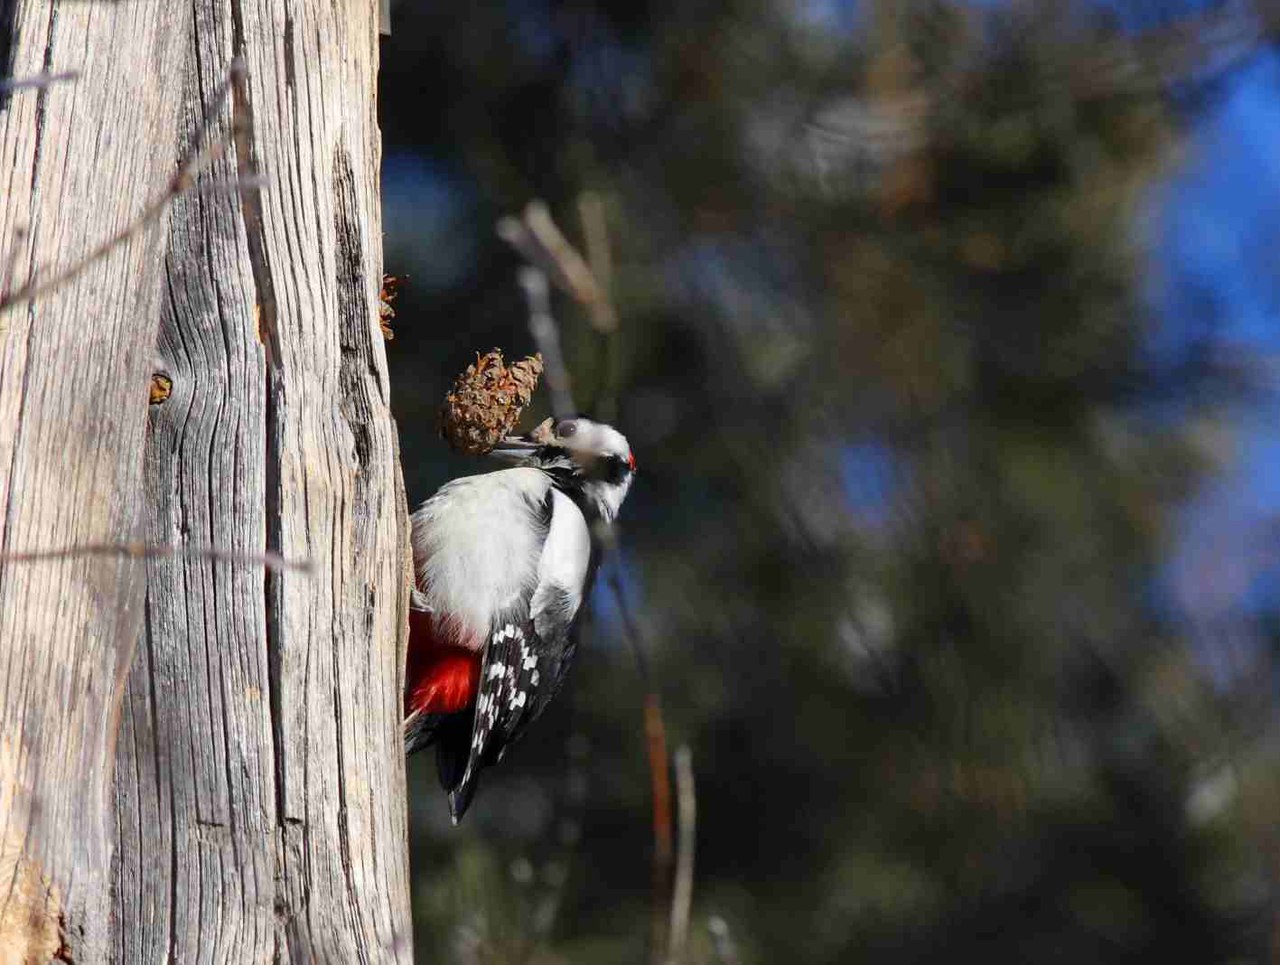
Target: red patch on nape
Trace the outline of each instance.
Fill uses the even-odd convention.
[[[627,459],[628,465],[631,470],[634,471],[636,470],[636,461],[633,452],[629,451]]]
[[[406,668],[405,717],[417,711],[432,714],[456,713],[467,709],[474,701],[478,688],[480,669],[480,652],[461,647],[448,641],[431,614],[414,611],[410,613],[410,635]]]

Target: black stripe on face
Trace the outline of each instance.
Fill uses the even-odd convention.
[[[562,489],[568,491],[586,481],[599,481],[611,484],[620,483],[633,472],[626,458],[611,454],[593,459],[584,465],[573,460],[562,450],[547,447],[539,452],[541,462],[540,467],[555,479]]]
[[[626,460],[616,455],[611,455],[600,460],[598,464],[601,474],[597,477],[610,484],[616,484],[622,482],[632,471]]]

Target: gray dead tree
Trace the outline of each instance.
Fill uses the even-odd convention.
[[[400,696],[410,574],[405,507],[379,317],[381,246],[376,115],[378,0],[192,0],[186,3],[95,0],[0,0],[0,175],[0,962],[405,962],[411,958]]]

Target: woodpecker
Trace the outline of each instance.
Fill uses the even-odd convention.
[[[448,481],[412,515],[412,543],[416,579],[406,671],[404,738],[407,753],[435,745],[439,779],[447,794],[452,823],[457,824],[471,803],[480,770],[499,762],[506,750],[542,712],[563,683],[576,647],[576,619],[593,580],[598,556],[594,525],[613,523],[632,483],[636,463],[626,438],[614,428],[582,417],[559,421],[552,430],[507,439],[490,454],[516,467]]]

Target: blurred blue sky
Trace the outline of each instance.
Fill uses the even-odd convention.
[[[1214,85],[1212,92],[1189,102],[1190,133],[1184,156],[1171,177],[1154,191],[1152,216],[1139,227],[1149,232],[1154,261],[1148,283],[1148,298],[1158,321],[1155,350],[1162,355],[1175,355],[1200,338],[1210,338],[1224,350],[1247,358],[1262,371],[1269,386],[1229,409],[1230,444],[1224,473],[1211,481],[1185,512],[1183,540],[1170,566],[1170,589],[1177,604],[1197,620],[1219,623],[1233,611],[1275,608],[1275,520],[1280,517],[1280,398],[1275,377],[1280,339],[1280,278],[1276,261],[1280,240],[1280,56],[1265,52]]]

